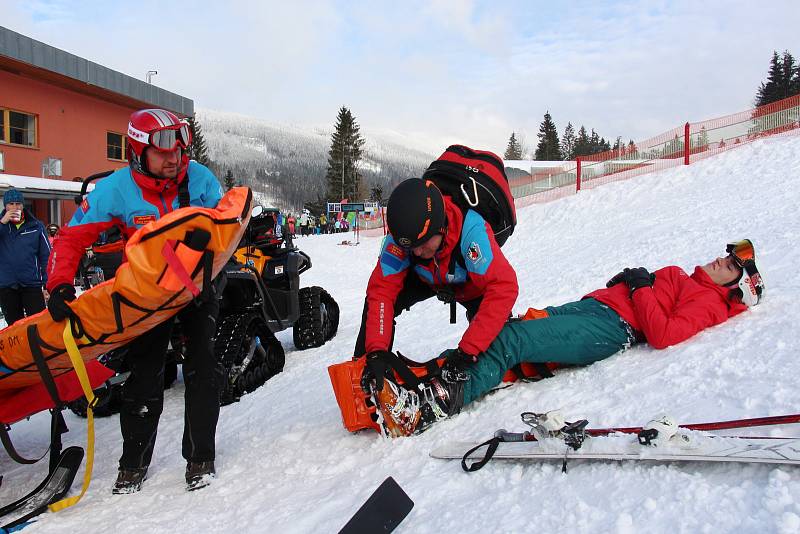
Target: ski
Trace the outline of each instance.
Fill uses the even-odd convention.
[[[73,446],[67,448],[61,453],[57,465],[39,485],[32,491],[18,500],[0,508],[0,533],[11,532],[17,530],[32,518],[46,511],[48,505],[61,499],[69,490],[83,459],[84,451],[79,447]]]
[[[469,472],[481,469],[491,458],[510,459],[563,459],[565,472],[567,459],[600,460],[643,460],[655,462],[684,461],[761,463],[800,465],[800,438],[788,437],[724,436],[708,434],[708,430],[739,428],[796,422],[796,416],[784,416],[682,425],[678,425],[667,415],[650,421],[645,427],[587,428],[588,422],[583,420],[567,424],[557,412],[542,414],[524,412],[522,420],[532,428],[530,432],[514,433],[499,429],[492,438],[482,443],[452,443],[436,449],[430,455],[435,458],[448,459],[461,459],[462,468]]]
[[[413,508],[414,503],[392,477],[388,477],[356,512],[338,533],[343,534],[391,533],[403,521]]]

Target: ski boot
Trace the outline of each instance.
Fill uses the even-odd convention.
[[[463,383],[467,378],[463,371],[451,371],[443,369],[441,375],[427,379],[419,385],[419,391],[410,389],[397,384],[392,380],[386,377],[382,391],[373,391],[373,396],[379,417],[378,422],[383,436],[391,438],[418,434],[430,427],[433,423],[458,413],[463,405]]]
[[[188,461],[185,476],[188,491],[193,491],[208,486],[215,477],[216,476],[214,462],[215,461],[197,462]]]
[[[141,486],[147,477],[147,467],[143,467],[139,468],[120,468],[118,474],[117,478],[112,489],[112,494],[128,494],[135,493],[141,490]]]

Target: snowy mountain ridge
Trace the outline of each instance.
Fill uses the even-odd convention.
[[[211,157],[219,174],[224,176],[226,170],[232,170],[235,179],[258,190],[263,190],[280,202],[297,207],[306,201],[315,200],[317,195],[324,195],[328,155],[331,140],[332,128],[283,125],[234,113],[202,109],[196,111]],[[373,131],[361,128],[362,137],[366,140],[360,171],[366,184],[381,186],[387,192],[393,183],[412,176],[418,176],[446,146],[429,146],[412,136],[392,131]]]

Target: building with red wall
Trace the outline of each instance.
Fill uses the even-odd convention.
[[[0,26],[0,196],[8,183],[21,184],[28,206],[41,221],[62,224],[68,221],[75,209],[74,197],[75,184],[65,183],[96,173],[126,166],[125,135],[129,116],[134,110],[151,107],[168,109],[181,116],[190,116],[193,112],[193,102],[189,99],[37,41]],[[25,190],[25,179],[3,180],[3,174],[17,177],[50,178],[48,192],[40,187]]]

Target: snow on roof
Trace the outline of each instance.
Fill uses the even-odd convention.
[[[574,163],[575,162],[562,160],[550,161],[524,160],[504,160],[504,166],[528,171],[533,168],[549,168],[564,167],[565,165]]]
[[[6,190],[14,188],[20,190],[23,194],[32,198],[65,199],[73,199],[76,195],[80,193],[82,183],[62,180],[7,174],[0,173],[0,192],[5,192]],[[89,184],[89,190],[93,189],[94,184]]]

